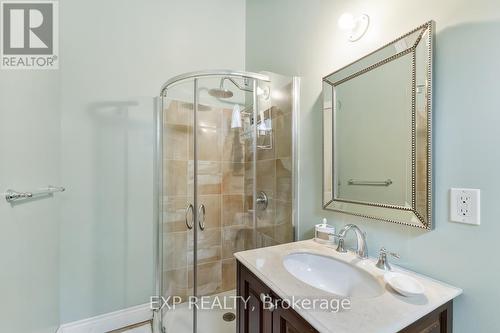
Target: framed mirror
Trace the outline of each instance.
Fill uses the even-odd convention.
[[[434,22],[430,21],[379,49],[323,78],[323,166],[323,205],[324,209],[427,229],[432,229],[432,171],[431,148],[432,93],[432,67]]]

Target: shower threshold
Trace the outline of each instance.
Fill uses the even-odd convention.
[[[151,319],[147,321],[143,322],[124,327],[120,329],[114,330],[107,332],[108,333],[152,333],[152,324]]]
[[[236,333],[236,319],[235,321],[236,308],[221,308],[206,310],[198,309],[198,327],[203,327],[203,333]],[[192,333],[193,328],[192,324],[193,318],[193,314],[192,310],[188,308],[187,303],[181,304],[166,312],[163,320],[166,333]],[[235,290],[232,290],[211,296],[220,298],[227,297],[233,297],[237,294]]]

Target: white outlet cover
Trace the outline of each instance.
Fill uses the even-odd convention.
[[[454,222],[476,225],[480,225],[480,189],[452,188],[450,191],[450,220]]]

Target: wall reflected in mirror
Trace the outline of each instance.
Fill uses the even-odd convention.
[[[323,124],[324,176],[323,205],[326,209],[429,229],[431,225],[431,184],[430,171],[431,153],[430,149],[432,42],[433,23],[429,22],[374,52],[325,77],[323,81]]]

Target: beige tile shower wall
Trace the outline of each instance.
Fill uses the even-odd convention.
[[[190,123],[189,109],[182,102],[171,101],[164,113],[164,150],[163,154],[164,164],[163,176],[164,182],[163,195],[163,265],[164,269],[163,276],[163,295],[168,296],[176,295],[186,297],[192,294],[192,285],[189,285],[189,277],[188,262],[192,262],[192,254],[189,253],[188,240],[192,233],[187,228],[185,222],[185,210],[188,204],[192,202],[192,191],[188,189],[190,181],[188,174],[191,167],[189,161],[192,153],[189,148],[189,144],[193,129]]]
[[[292,118],[292,83],[287,79],[277,76],[272,76],[272,82],[277,85],[272,88],[283,98],[270,100],[271,107],[264,112],[265,117],[271,117],[273,129],[271,133],[273,137],[271,149],[257,148],[257,155],[256,185],[257,193],[264,191],[268,197],[268,206],[266,210],[256,210],[257,220],[255,242],[257,247],[276,245],[293,241],[293,211],[292,202],[293,198],[292,173],[292,131],[293,127]],[[252,156],[251,142],[246,144],[247,152],[247,170],[251,170]],[[269,138],[259,137],[257,142],[264,145],[270,142]],[[246,177],[250,185],[251,177]],[[288,83],[280,85],[284,80]]]
[[[198,294],[207,295],[234,289],[236,284],[234,252],[252,248],[251,225],[252,220],[245,203],[245,179],[246,171],[244,142],[241,138],[239,129],[230,129],[232,110],[227,109],[205,107],[198,114],[198,202],[206,206],[206,229],[198,235]],[[192,122],[187,115],[192,114],[192,105],[176,101],[172,101],[165,113],[164,134],[164,166],[164,232],[163,236],[164,270],[164,295],[178,295],[186,297],[193,293],[193,232],[187,230],[185,223],[185,208],[193,199],[193,177],[194,173],[192,136],[193,132]]]

